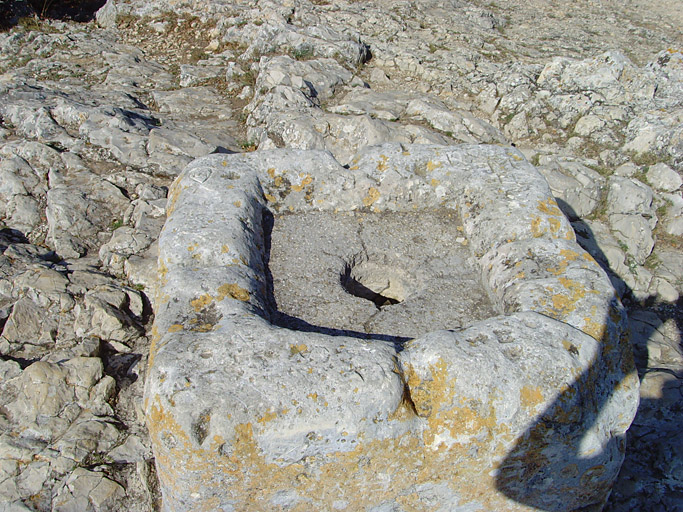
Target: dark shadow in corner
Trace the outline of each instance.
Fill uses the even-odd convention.
[[[346,336],[360,339],[390,342],[394,345],[397,351],[401,351],[404,343],[413,338],[382,334],[370,333],[313,325],[300,318],[294,317],[278,310],[277,303],[274,295],[273,278],[269,265],[274,217],[270,210],[264,208],[262,214],[262,224],[264,243],[264,259],[263,263],[266,277],[266,301],[269,312],[266,317],[270,322],[279,327],[305,332],[313,332],[333,336]]]
[[[65,21],[88,22],[93,20],[97,11],[105,4],[107,0],[0,0],[0,30],[6,30],[19,23],[22,18],[33,17],[44,19],[52,19]]]
[[[591,396],[596,401],[581,410],[583,432],[576,432],[576,424],[568,426],[557,415],[564,403],[569,403],[577,390],[587,390],[596,379],[605,379],[599,359],[549,406],[520,438],[501,464],[496,477],[496,487],[509,498],[522,504],[546,511],[562,512],[573,511],[598,511],[602,509],[609,495],[611,487],[599,488],[591,496],[585,493],[575,496],[562,489],[562,482],[572,477],[577,478],[582,485],[575,486],[573,490],[587,487],[593,475],[599,475],[605,455],[588,458],[579,456],[579,446],[584,434],[597,421],[597,416],[620,384],[616,381],[610,382],[608,391],[603,394],[584,392],[580,395]],[[623,299],[628,311],[643,309],[657,312],[657,320],[631,341],[634,345],[638,373],[641,379],[647,370],[647,340],[661,324],[670,319],[674,318],[680,332],[683,328],[681,317],[681,299],[676,303],[666,303],[654,295],[638,302],[630,289],[626,287],[623,294]],[[593,256],[614,282],[618,277],[609,267],[606,256],[600,249],[590,228],[578,218],[569,205],[558,199],[559,206],[569,218],[574,219],[573,226],[578,236],[579,243]],[[612,437],[601,453],[608,449],[616,457],[622,457],[626,449],[626,439]],[[579,474],[550,474],[547,463],[551,457],[556,467],[577,468]],[[657,408],[656,400],[642,401],[638,410]],[[677,413],[683,424],[683,408]],[[605,346],[606,339],[601,339],[601,344]],[[568,439],[571,449],[567,450]],[[634,424],[638,422],[637,415]]]

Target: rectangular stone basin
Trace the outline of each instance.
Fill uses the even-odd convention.
[[[599,510],[623,461],[624,435],[638,407],[638,381],[625,335],[625,314],[604,271],[580,246],[541,175],[514,148],[475,145],[435,146],[389,144],[364,149],[345,168],[323,151],[288,150],[207,156],[188,165],[169,192],[168,217],[159,241],[159,284],[144,406],[166,511],[324,511],[371,512],[422,510],[555,510],[546,505],[562,503],[566,510]]]

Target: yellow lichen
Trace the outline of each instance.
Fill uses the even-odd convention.
[[[290,354],[293,355],[302,354],[308,351],[308,347],[304,344],[298,344],[294,345],[290,345]]]
[[[236,284],[224,284],[219,286],[217,290],[218,292],[217,300],[221,301],[227,296],[244,302],[249,301],[250,297],[249,291],[245,289]]]
[[[429,160],[426,165],[428,173],[429,172],[431,172],[438,168],[442,167],[444,165],[440,162],[436,162],[436,163],[431,160]]]
[[[377,170],[381,172],[385,172],[388,168],[387,161],[388,163],[388,157],[383,154],[379,156],[380,160],[380,161],[377,166]]]
[[[380,193],[378,189],[374,187],[370,187],[368,191],[368,195],[363,199],[363,204],[367,207],[371,206],[374,203],[379,199],[380,195]]]
[[[539,201],[537,208],[540,211],[548,215],[561,217],[563,216],[562,212],[559,208],[555,199],[551,197],[544,201]]]
[[[191,305],[196,312],[199,312],[212,302],[213,302],[213,298],[208,294],[204,294],[199,297],[190,301]]]
[[[528,385],[523,387],[520,391],[520,398],[522,406],[528,409],[535,409],[539,406],[543,405],[545,401],[541,388],[538,386],[534,386]]]
[[[300,174],[300,177],[304,177],[299,185],[292,185],[292,190],[296,192],[299,192],[303,190],[305,186],[306,186],[312,183],[313,179],[310,175],[306,174]]]

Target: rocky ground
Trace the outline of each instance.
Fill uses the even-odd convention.
[[[327,148],[343,164],[361,147],[383,142],[515,144],[544,175],[584,246],[603,264],[629,311],[633,343],[641,380],[641,406],[630,434],[626,460],[608,506],[608,510],[683,511],[682,392],[683,363],[681,294],[683,289],[683,15],[674,0],[638,1],[584,0],[558,5],[534,0],[458,1],[231,1],[111,0],[87,23],[24,17],[0,34],[0,264],[0,390],[0,510],[156,510],[159,506],[156,476],[140,406],[153,310],[157,238],[165,219],[166,197],[171,181],[191,159],[214,152],[236,152],[278,147]]]

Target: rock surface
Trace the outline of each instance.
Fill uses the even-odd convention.
[[[254,0],[198,2],[109,0],[98,13],[72,11],[59,19],[62,3],[52,3],[41,18],[32,15],[27,1],[0,4],[0,316],[1,337],[0,432],[0,510],[157,510],[162,505],[141,404],[153,317],[159,233],[166,217],[166,197],[172,181],[192,159],[206,155],[283,147],[325,149],[351,168],[355,152],[384,142],[441,144],[470,143],[515,144],[546,178],[562,212],[570,219],[579,243],[602,265],[627,309],[641,385],[641,407],[629,434],[625,461],[606,510],[681,510],[680,441],[681,316],[683,211],[681,154],[683,79],[681,13],[674,1],[630,2],[583,0],[560,6],[537,0],[352,2]],[[388,308],[344,293],[378,321],[377,330],[396,324]],[[321,311],[309,324],[324,328],[323,295],[295,292],[291,298],[311,300],[312,306],[290,311]],[[45,390],[68,404],[55,415],[39,402]],[[470,237],[458,234],[450,247],[454,257],[472,249]],[[533,299],[537,291],[507,288],[502,300]],[[288,491],[278,495],[274,509],[293,509],[294,496]],[[359,265],[353,279],[377,276],[376,268]],[[391,280],[372,279],[368,284],[396,292]],[[275,193],[283,205],[277,219],[294,201]],[[319,260],[338,273],[340,264]],[[25,385],[40,373],[40,386]],[[301,268],[292,277],[311,279]],[[327,328],[350,329],[351,322]],[[278,305],[287,303],[275,288]]]

